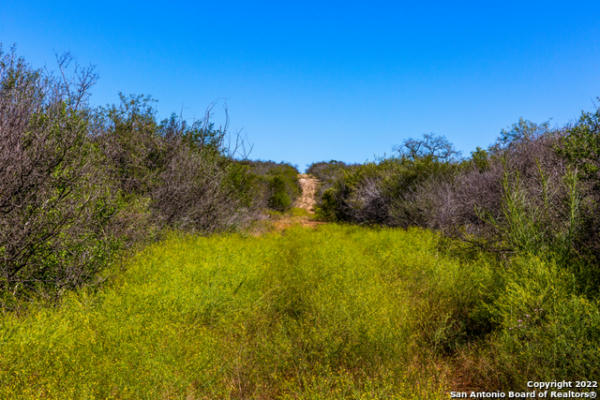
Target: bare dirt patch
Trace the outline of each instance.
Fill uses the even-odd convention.
[[[295,202],[293,207],[297,209],[301,209],[305,211],[304,215],[295,215],[294,209],[286,214],[279,217],[272,221],[272,227],[277,231],[282,231],[290,227],[298,225],[303,227],[314,228],[324,223],[314,219],[314,210],[316,203],[316,195],[319,183],[319,181],[313,176],[306,174],[299,174],[298,179],[302,190],[302,194]]]
[[[316,198],[319,182],[315,177],[307,174],[299,174],[298,179],[303,193],[296,200],[293,205],[293,208],[284,214],[274,213],[270,214],[263,222],[258,224],[251,229],[252,236],[259,236],[273,230],[279,232],[283,231],[291,227],[299,225],[306,228],[314,228],[325,223],[320,221],[315,220],[314,214],[315,212]]]
[[[296,201],[294,205],[295,207],[305,209],[310,213],[314,213],[314,207],[316,203],[316,199],[315,199],[318,186],[318,181],[314,176],[306,174],[299,174],[298,178],[300,185],[302,189],[302,194]]]

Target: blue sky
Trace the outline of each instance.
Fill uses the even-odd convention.
[[[0,40],[5,46],[15,43],[19,53],[35,66],[53,66],[54,52],[70,51],[80,64],[94,64],[101,79],[93,90],[92,103],[102,105],[118,101],[118,92],[153,95],[160,117],[181,112],[186,119],[201,118],[207,105],[215,101],[228,106],[232,131],[240,131],[253,146],[252,158],[288,161],[302,168],[313,161],[334,159],[357,163],[391,152],[393,146],[408,138],[431,132],[445,135],[464,154],[493,142],[499,131],[522,117],[538,122],[549,120],[556,126],[575,120],[582,109],[591,110],[600,92],[600,1],[457,2],[306,1],[290,2],[184,2],[118,1],[88,2],[0,0]],[[214,115],[218,123],[223,114]]]

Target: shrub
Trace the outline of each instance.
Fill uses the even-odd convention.
[[[120,189],[125,193],[140,195],[146,195],[158,184],[157,177],[167,162],[167,150],[165,141],[160,137],[151,98],[147,96],[127,96],[120,94],[120,104],[99,108],[95,114],[95,123],[93,127],[93,135],[103,153],[109,162],[108,171],[119,183]]]
[[[34,70],[12,50],[7,53],[0,50],[0,307],[15,307],[19,300],[35,294],[56,295],[79,285],[92,282],[97,272],[107,265],[115,251],[133,243],[154,239],[163,228],[174,228],[206,233],[237,228],[258,217],[262,208],[269,204],[280,209],[288,208],[299,192],[296,169],[288,165],[269,163],[264,176],[253,172],[251,166],[235,159],[235,149],[226,146],[227,126],[217,127],[211,122],[211,108],[207,112],[205,120],[189,124],[174,116],[158,124],[152,98],[145,96],[120,96],[120,104],[93,109],[87,104],[88,91],[96,79],[93,69],[74,68],[70,80],[69,57],[59,57],[60,80],[41,70]]]
[[[220,155],[211,154],[198,150],[191,150],[185,147],[178,147],[170,157],[165,169],[159,176],[159,183],[152,193],[152,207],[161,225],[203,232],[212,232],[236,227],[242,224],[248,216],[250,207],[246,205],[248,194],[239,191],[244,182],[240,182],[242,172],[232,172],[228,161],[222,160]],[[239,181],[233,181],[234,177]]]
[[[301,191],[298,180],[298,170],[289,164],[260,161],[242,161],[249,168],[249,172],[254,175],[253,183],[254,189],[253,193],[260,208],[270,208],[277,211],[286,211],[291,207]]]
[[[565,130],[549,130],[547,124],[538,125],[522,120],[509,131],[504,131],[497,144],[484,156],[481,152],[474,154],[470,162],[450,181],[441,185],[433,192],[434,212],[429,226],[441,229],[446,233],[456,237],[460,237],[485,249],[500,253],[513,252],[535,254],[557,262],[577,274],[581,289],[587,293],[594,294],[600,277],[598,268],[597,249],[599,236],[597,232],[598,196],[589,174],[582,173],[585,157],[575,157],[576,148],[586,148],[586,145],[575,145],[585,138],[592,124],[590,114],[585,114],[579,125]]]
[[[13,300],[41,289],[58,293],[87,281],[105,264],[118,239],[105,231],[119,209],[118,197],[111,193],[111,183],[101,172],[102,157],[87,137],[88,127],[87,117],[89,112],[85,107],[85,91],[96,79],[91,69],[79,76],[81,80],[73,95],[68,89],[76,87],[73,82],[60,81],[41,71],[32,69],[21,59],[17,57],[14,50],[6,53],[0,51],[0,208],[2,215],[0,222],[0,285],[3,292],[2,305],[11,308]]]
[[[575,276],[551,263],[529,257],[514,260],[505,274],[506,290],[495,299],[493,307],[495,317],[500,325],[499,333],[494,334],[491,343],[491,353],[488,359],[493,360],[493,367],[502,373],[504,377],[500,384],[505,387],[524,387],[527,380],[550,380],[558,376],[581,376],[581,380],[590,379],[600,373],[600,354],[597,350],[600,342],[600,310],[596,301],[591,301],[576,294],[576,280]]]
[[[427,134],[423,140],[410,139],[398,150],[399,156],[361,165],[345,166],[334,165],[333,183],[327,183],[328,188],[322,191],[321,198],[318,205],[318,215],[324,218],[367,224],[382,224],[390,226],[426,226],[431,211],[432,203],[422,193],[421,187],[429,185],[437,185],[449,179],[455,168],[451,161],[455,154],[448,142],[443,138]]]
[[[332,160],[328,162],[317,162],[310,165],[307,169],[306,173],[315,177],[319,182],[319,186],[316,195],[317,199],[321,199],[324,193],[334,185],[338,181],[343,178],[343,172],[352,166],[340,161]]]
[[[522,119],[501,133],[497,142],[487,150],[479,148],[466,160],[457,160],[450,144],[443,138],[427,135],[421,140],[408,139],[398,150],[399,156],[359,165],[348,166],[337,162],[313,164],[310,169],[324,179],[316,213],[324,220],[395,226],[424,226],[440,230],[449,236],[461,238],[472,245],[505,257],[511,254],[534,254],[556,262],[577,275],[581,292],[594,298],[600,286],[600,232],[600,185],[598,157],[598,145],[600,112],[583,114],[578,123],[565,129],[551,129],[548,123],[536,124]]]
[[[110,163],[110,171],[120,183],[122,192],[148,199],[154,223],[161,227],[170,227],[201,232],[210,232],[231,229],[244,224],[255,215],[257,207],[251,198],[252,180],[247,169],[232,159],[225,145],[226,126],[217,128],[210,120],[210,108],[205,120],[190,124],[174,115],[158,124],[151,98],[142,96],[121,96],[121,105],[102,108],[98,111],[96,139]]]
[[[577,228],[571,235],[574,253],[578,258],[584,260],[585,267],[581,272],[587,272],[582,277],[581,282],[587,282],[587,290],[597,293],[600,286],[600,107],[594,113],[583,112],[579,120],[575,125],[568,128],[557,147],[558,154],[564,158],[571,168],[572,173],[578,178],[579,204],[579,219]]]
[[[280,176],[275,176],[270,179],[269,183],[269,187],[270,195],[268,202],[268,206],[273,209],[279,211],[283,211],[289,208],[292,202],[289,196],[286,191],[285,181]]]

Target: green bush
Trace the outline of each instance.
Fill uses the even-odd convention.
[[[0,296],[0,308],[17,308],[20,300],[41,294],[52,297],[92,280],[98,271],[105,266],[114,250],[124,241],[115,230],[115,216],[121,212],[121,200],[112,180],[102,171],[106,161],[88,136],[90,112],[82,96],[75,100],[68,90],[69,82],[56,80],[44,72],[31,69],[14,51],[3,53],[0,47],[0,165]],[[81,75],[79,83],[84,87],[93,83],[94,76],[90,73]],[[76,92],[84,97],[86,90]]]
[[[76,69],[74,79],[69,81],[68,58],[60,58],[61,80],[42,70],[34,70],[12,50],[6,53],[0,48],[0,202],[0,308],[15,308],[20,300],[41,295],[55,297],[69,289],[93,282],[97,273],[108,264],[115,252],[137,242],[144,242],[155,238],[161,230],[175,228],[204,233],[238,229],[258,217],[267,205],[280,210],[288,209],[299,193],[296,169],[286,164],[240,162],[226,145],[226,129],[210,122],[211,109],[207,110],[207,119],[189,124],[174,116],[159,123],[150,97],[120,95],[120,104],[93,109],[87,104],[88,91],[97,78],[91,69]]]
[[[493,302],[493,315],[500,328],[492,337],[489,359],[493,361],[493,368],[503,376],[498,383],[505,387],[524,387],[527,380],[551,380],[560,377],[579,376],[578,380],[592,379],[600,373],[600,311],[599,304],[577,294],[575,275],[555,265],[533,257],[515,259],[504,273],[506,288]]]
[[[242,163],[248,167],[250,173],[254,175],[253,182],[253,195],[256,203],[262,208],[269,208],[278,211],[286,211],[290,209],[294,202],[301,192],[298,180],[298,170],[289,164],[260,161],[243,161]]]
[[[390,158],[376,162],[338,168],[333,182],[329,183],[327,189],[322,190],[317,207],[317,214],[327,220],[334,220],[368,224],[381,224],[391,226],[426,226],[432,205],[428,204],[425,196],[419,196],[419,189],[434,182],[449,180],[455,169],[454,165],[446,161],[441,161],[431,156],[412,158],[404,157]]]
[[[279,211],[284,211],[290,207],[292,203],[290,197],[286,191],[286,186],[284,180],[278,176],[273,176],[269,182],[269,186],[270,196],[268,200],[268,206],[273,209]]]
[[[575,175],[578,181],[578,218],[575,229],[571,229],[569,238],[572,242],[571,258],[575,257],[578,263],[580,282],[584,284],[586,292],[592,293],[598,297],[600,285],[600,107],[594,113],[583,112],[578,122],[574,125],[567,129],[557,148],[558,153],[569,163],[571,173]]]

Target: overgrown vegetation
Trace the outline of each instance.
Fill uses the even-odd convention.
[[[431,135],[405,141],[392,156],[370,163],[349,165],[338,161],[315,163],[307,171],[319,179],[317,218],[348,224],[289,228],[291,218],[278,226],[286,231],[253,236],[244,232],[251,222],[272,215],[308,213],[290,208],[300,192],[296,169],[288,164],[247,160],[239,141],[229,142],[226,122],[220,127],[211,122],[211,109],[203,120],[190,123],[175,115],[158,122],[151,97],[121,95],[120,104],[92,108],[87,95],[96,78],[92,68],[69,67],[70,57],[58,58],[59,77],[30,67],[12,51],[0,51],[0,356],[0,398],[382,398],[441,398],[451,389],[526,389],[526,380],[596,379],[600,372],[600,111],[583,114],[577,123],[558,129],[522,120],[502,132],[497,142],[462,159],[445,138]],[[121,264],[122,250],[143,244]]]
[[[151,239],[167,227],[202,233],[237,229],[258,218],[267,206],[282,211],[288,209],[298,193],[295,168],[285,164],[275,165],[236,160],[240,141],[228,146],[227,125],[217,127],[212,123],[210,108],[205,119],[191,124],[175,116],[158,123],[152,99],[144,96],[121,96],[121,103],[93,109],[88,103],[88,94],[96,79],[92,68],[70,67],[69,56],[59,58],[59,77],[32,68],[11,49],[7,52],[0,50],[0,308],[15,308],[20,300],[40,295],[56,297],[67,290],[92,281],[98,271],[105,267],[115,252],[134,243]]]
[[[575,275],[539,258],[525,255],[500,265],[485,253],[462,261],[447,250],[463,244],[445,241],[440,235],[424,229],[373,229],[329,224],[312,231],[299,227],[258,237],[231,234],[206,237],[172,234],[166,241],[150,246],[127,262],[123,272],[116,271],[110,285],[96,293],[84,290],[66,296],[57,309],[34,304],[25,316],[5,314],[0,325],[0,397],[45,398],[342,398],[442,398],[449,387],[464,387],[525,389],[526,380],[547,380],[560,375],[592,379],[600,373],[600,314],[597,303],[575,293]]]
[[[507,257],[519,254],[532,254],[554,262],[576,273],[581,290],[595,298],[600,282],[599,266],[600,242],[600,194],[599,163],[600,111],[593,113],[584,113],[578,123],[561,129],[551,129],[547,123],[539,125],[522,120],[502,132],[497,142],[486,150],[479,148],[467,158],[459,159],[446,139],[429,135],[420,140],[409,139],[399,148],[396,156],[365,164],[348,166],[338,163],[315,165],[326,189],[321,191],[318,214],[326,220],[405,227],[416,226],[438,229],[452,237],[460,238],[479,249]]]
[[[452,327],[463,327],[462,338],[471,344],[465,348],[448,348],[462,366],[455,372],[466,378],[465,385],[483,388],[521,388],[523,377],[545,380],[556,376],[597,375],[600,346],[599,304],[600,272],[600,110],[593,113],[584,112],[578,122],[560,129],[553,129],[547,124],[536,124],[522,119],[507,130],[502,131],[497,142],[486,150],[479,148],[467,158],[458,158],[445,138],[428,135],[419,140],[408,139],[393,157],[360,165],[345,165],[337,162],[316,164],[311,167],[323,182],[317,213],[325,220],[364,224],[407,227],[416,226],[438,230],[448,237],[458,239],[463,243],[458,254],[468,260],[485,254],[492,258],[495,266],[486,272],[494,275],[490,298],[457,319]],[[467,328],[473,315],[482,318],[473,330]],[[477,332],[484,332],[483,339],[475,339]]]
[[[302,193],[297,178],[298,174],[298,170],[290,165],[285,163],[279,163],[260,161],[245,161],[241,163],[250,169],[251,173],[257,176],[257,184],[261,186],[259,193],[264,196],[258,200],[262,205],[277,211],[286,211],[290,209],[295,199]]]

